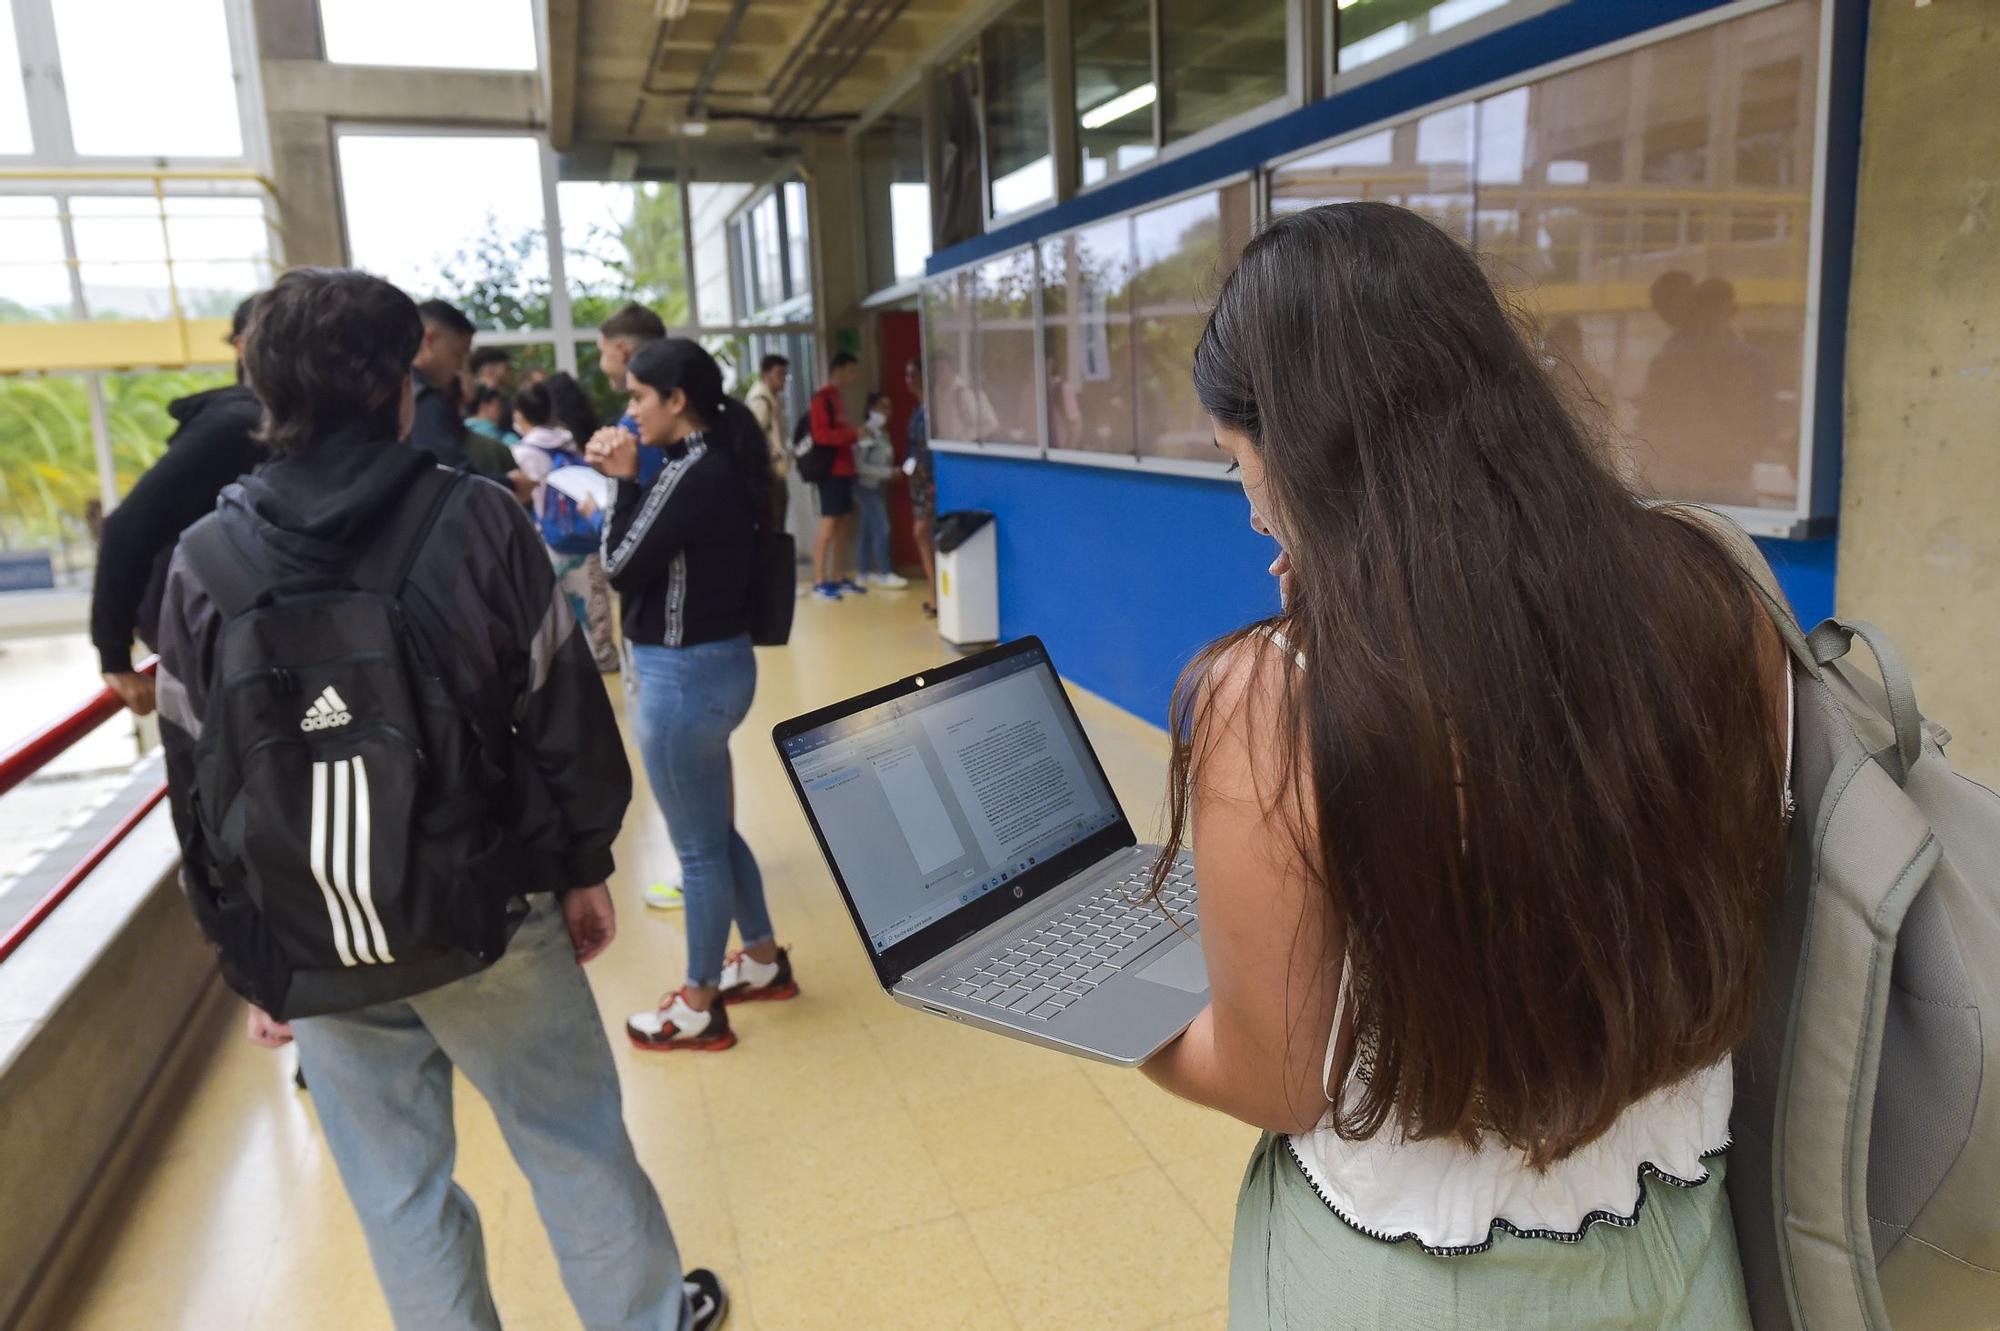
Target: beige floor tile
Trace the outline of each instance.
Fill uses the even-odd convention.
[[[1076,1061],[1066,1056],[891,1004],[914,1019],[908,1022],[884,1023],[870,1028],[900,1093],[911,1104],[924,1103],[1059,1074],[1075,1069]]]
[[[911,1110],[921,1128],[923,1146],[941,1169],[957,1205],[967,1211],[1028,1198],[1092,1179],[1105,1179],[1150,1165],[1149,1157],[1090,1082],[1072,1067],[1050,1076],[914,1105]]]
[[[793,1331],[845,1331],[856,1326],[881,1331],[1011,1331],[1016,1325],[963,1220],[956,1217],[786,1256],[751,1268],[757,1309],[766,1323]]]
[[[1228,1331],[1228,1317],[1226,1309],[1220,1308],[1162,1324],[1158,1331]]]
[[[1165,1166],[1193,1157],[1237,1160],[1239,1176],[1260,1136],[1259,1130],[1221,1113],[1176,1097],[1154,1085],[1136,1070],[1087,1063],[1082,1069],[1157,1162]]]
[[[733,1142],[779,1134],[806,1135],[827,1119],[869,1114],[896,1102],[896,1093],[883,1057],[865,1030],[827,1031],[824,1019],[790,1021],[761,1008],[750,1015],[732,1017],[743,1027],[739,1045],[722,1055],[693,1054],[719,1142]],[[770,1009],[795,1005],[773,1004]]]
[[[1226,1292],[1225,1257],[1219,1244],[1160,1171],[1151,1165],[1139,1172],[969,1214],[966,1220],[1017,1321],[1024,1328],[1088,1327],[1100,1331],[1153,1328],[1168,1320],[1221,1306]]]
[[[743,1260],[759,1265],[791,1251],[821,1247],[834,1237],[862,1238],[911,1224],[948,1217],[955,1208],[942,1176],[918,1145],[917,1124],[898,1106],[875,1107],[865,1113],[818,1123],[812,1130],[723,1144],[717,1149],[729,1181],[729,1202]]]

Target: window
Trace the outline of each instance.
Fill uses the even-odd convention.
[[[920,277],[931,249],[930,191],[925,176],[921,89],[904,98],[862,133],[857,144],[862,185],[868,281],[877,290]]]
[[[34,151],[26,100],[22,61],[10,7],[0,7],[0,155],[28,155]]]
[[[73,197],[69,203],[87,317],[152,320],[172,318],[176,293],[181,314],[195,319],[230,315],[238,302],[272,280],[267,228],[261,202],[252,198],[176,197],[119,196],[115,197]]]
[[[788,181],[782,187],[788,255],[788,298],[809,297],[812,289],[812,263],[806,185],[799,181]],[[811,315],[809,304],[805,316]]]
[[[238,157],[243,150],[236,86],[222,0],[180,0],[172,5],[155,0],[92,0],[88,3],[58,3],[52,7],[75,151],[86,156]]]
[[[1504,7],[1511,0],[1335,0],[1334,15],[1337,71],[1357,68],[1402,50],[1430,36],[1444,33],[1481,15]]]
[[[1048,381],[1048,445],[1053,450],[1132,455],[1136,453],[1131,289],[1131,218],[1121,218],[1043,242],[1041,279]]]
[[[1202,333],[1212,295],[1248,240],[1252,229],[1252,199],[1249,184],[1243,181],[1138,214],[1133,218],[1134,256],[1132,287],[1137,346],[1136,387],[1138,442],[1142,455],[1211,461],[1215,456],[1211,428],[1193,389],[1190,371],[1191,354]]]
[[[342,134],[337,145],[347,235],[353,264],[387,278],[420,300],[436,296],[458,305],[479,327],[499,330],[549,328],[551,317],[539,146],[533,138],[471,135],[449,136]]]
[[[733,183],[692,182],[688,187],[689,223],[692,231],[695,269],[695,313],[701,325],[729,325],[737,319],[733,298],[729,221],[750,195],[753,186]]]
[[[405,0],[319,0],[325,45],[329,61],[384,66],[511,70],[537,69],[537,47],[529,0],[425,0],[414,5]]]
[[[1326,203],[1372,200],[1391,203],[1426,214],[1463,241],[1472,242],[1474,108],[1468,103],[1367,134],[1348,142],[1281,165],[1270,172],[1270,207],[1274,216]]]
[[[939,67],[934,84],[939,114],[934,235],[938,249],[955,245],[981,234],[984,214],[984,152],[979,110],[981,72],[976,42]]]
[[[1074,0],[1072,10],[1075,98],[1082,183],[1086,185],[1148,161],[1155,155],[1157,86],[1153,66],[1151,19],[1152,0]]]
[[[690,324],[679,186],[672,183],[563,181],[557,185],[565,273],[577,329],[594,328],[626,301],[636,300],[655,309],[670,328]]]
[[[1037,405],[1037,368],[1035,358],[1035,280],[1033,251],[1024,250],[981,263],[973,270],[977,371],[974,383],[976,413],[979,443],[1040,447]]]
[[[928,279],[924,282],[922,318],[928,390],[929,418],[933,440],[966,443],[978,441],[982,414],[978,408],[970,272],[963,271]]]
[[[64,321],[74,316],[73,301],[56,200],[52,197],[0,195],[0,293],[0,322]]]
[[[1796,510],[1805,366],[1818,30],[1817,5],[1794,2],[1725,22],[1486,99],[1479,106],[1476,237],[1503,280],[1533,284],[1550,362],[1605,409],[1634,481],[1654,495],[1753,508]]]
[[[1051,202],[1055,194],[1054,160],[1051,153],[1045,37],[1040,0],[1025,0],[1011,8],[983,33],[980,41],[985,99],[986,141],[991,214],[998,219]]]
[[[1179,140],[1280,99],[1287,93],[1287,18],[1284,0],[1159,0],[1161,21],[1162,130],[1166,142]]]

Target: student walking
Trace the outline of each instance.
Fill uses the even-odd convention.
[[[852,541],[857,470],[854,452],[859,433],[847,420],[844,396],[858,372],[858,361],[851,353],[839,352],[831,360],[828,380],[813,394],[810,407],[810,434],[815,448],[830,450],[833,454],[827,475],[816,483],[821,518],[815,544],[815,598],[838,601],[845,594],[865,594],[866,588],[841,572],[842,557]]]
[[[773,484],[765,435],[744,405],[724,395],[719,365],[699,344],[675,337],[644,344],[630,361],[628,414],[638,427],[590,446],[590,461],[621,482],[605,545],[607,572],[621,596],[637,687],[635,737],[682,869],[687,939],[686,981],[649,1010],[633,1014],[626,1027],[633,1044],[644,1050],[723,1050],[735,1045],[727,1004],[796,997],[789,955],[776,944],[756,857],[735,827],[730,735],[746,718],[755,692],[757,665],[750,641],[758,534],[770,515]],[[640,444],[663,451],[665,468],[644,490],[637,483]],[[742,950],[724,955],[733,921]]]
[[[857,481],[855,495],[859,526],[857,576],[863,581],[877,587],[894,590],[907,589],[909,582],[894,572],[890,551],[890,530],[885,491],[896,475],[895,452],[886,432],[891,402],[887,392],[871,393],[856,448]]]
[[[1175,695],[1167,857],[1192,829],[1212,1005],[1145,1068],[1166,1089],[1267,1130],[1239,1193],[1230,1294],[1232,1330],[1538,1328],[1746,1331],[1750,1325],[1725,1180],[1735,1051],[1761,1005],[1766,928],[1787,876],[1790,676],[1783,644],[1743,569],[1700,522],[1627,491],[1496,299],[1475,257],[1426,219],[1385,204],[1328,205],[1280,218],[1247,246],[1194,351],[1194,384],[1221,448],[1239,471],[1255,529],[1276,540],[1281,613],[1232,633],[1198,656]]]
[[[592,657],[601,673],[618,672],[620,661],[608,582],[600,553],[603,515],[588,504],[552,489],[548,475],[565,466],[583,464],[582,453],[571,432],[556,423],[556,405],[549,383],[525,386],[514,400],[516,429],[521,433],[513,449],[519,471],[535,484],[528,501],[559,582],[586,634]]]
[[[249,1037],[268,1046],[296,1041],[326,1144],[361,1224],[382,1290],[398,1327],[498,1331],[479,1216],[454,1179],[454,1068],[486,1097],[529,1181],[577,1316],[589,1331],[669,1331],[720,1326],[727,1302],[711,1272],[682,1270],[673,1235],[624,1127],[615,1064],[583,969],[616,935],[607,878],[631,783],[613,714],[523,509],[506,490],[461,477],[398,442],[413,415],[409,366],[425,333],[415,304],[388,282],[351,270],[296,269],[260,299],[244,356],[247,381],[266,407],[262,441],[274,458],[184,537],[168,577],[162,613],[158,694],[185,891],[230,984],[250,1001]]]

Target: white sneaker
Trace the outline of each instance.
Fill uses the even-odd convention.
[[[891,590],[905,590],[911,585],[909,580],[893,572],[887,572],[872,576],[871,580],[876,586]]]
[[[727,1050],[737,1042],[730,1027],[726,1009],[721,1001],[712,1002],[706,1011],[695,1010],[686,1002],[684,990],[677,990],[664,998],[656,1009],[633,1014],[627,1021],[628,1036],[637,1049],[660,1051],[682,1049],[712,1051]]]
[[[720,1001],[725,1004],[789,999],[798,996],[799,989],[792,973],[787,949],[779,948],[774,963],[760,963],[743,951],[732,954],[726,959],[719,983]]]

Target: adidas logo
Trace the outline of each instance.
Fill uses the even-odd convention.
[[[308,710],[300,724],[301,731],[312,732],[337,728],[349,724],[353,718],[344,701],[332,686],[328,686]]]

